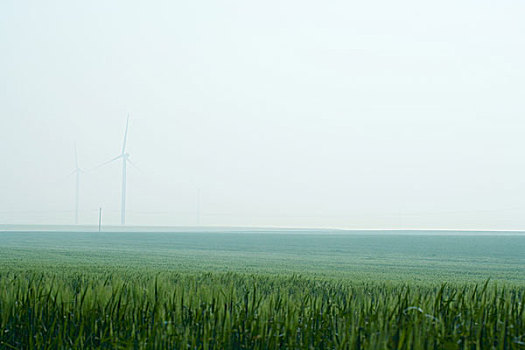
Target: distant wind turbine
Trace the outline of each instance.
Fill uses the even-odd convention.
[[[126,152],[127,132],[128,134],[129,115],[126,122],[126,127],[125,131],[123,144],[122,149],[120,154],[112,159],[100,165],[99,167],[113,162],[119,159],[122,159],[122,178],[121,201],[121,225],[125,225],[126,200],[126,180],[127,176],[126,172],[127,170],[127,165],[128,161],[131,165],[134,165],[129,158],[131,156]]]
[[[75,200],[75,224],[79,224],[79,199],[80,177],[80,173],[85,172],[79,167],[78,158],[76,143],[75,143],[74,147],[75,155],[75,169],[71,174],[71,175],[75,174],[76,179]]]

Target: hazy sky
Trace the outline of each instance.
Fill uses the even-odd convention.
[[[75,168],[73,142],[77,142],[80,166],[88,170],[120,153],[126,118],[130,114],[128,151],[139,169],[128,168],[128,223],[150,225],[196,225],[199,187],[202,225],[307,226],[366,228],[480,228],[525,229],[525,2],[519,0],[371,1],[115,1],[0,1],[0,223],[73,223],[75,178],[67,175]],[[81,176],[81,224],[96,224],[100,205],[107,225],[119,223],[121,164],[113,163]]]

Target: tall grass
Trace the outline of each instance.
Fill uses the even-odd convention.
[[[7,349],[108,348],[245,349],[313,349],[523,349],[525,345],[525,288],[516,286],[498,286],[494,284],[425,285],[411,286],[395,283],[374,283],[313,279],[295,276],[270,276],[214,273],[189,275],[173,273],[125,274],[108,271],[100,274],[77,273],[55,274],[44,272],[0,273],[0,348]]]

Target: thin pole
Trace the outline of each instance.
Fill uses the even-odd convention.
[[[101,222],[102,208],[99,208],[99,219],[98,228],[98,232],[101,232]]]
[[[78,225],[79,221],[79,187],[80,175],[81,169],[80,171],[78,160],[78,156],[76,143],[76,141],[74,145],[75,157],[75,170],[76,180],[75,201],[75,225]]]
[[[125,221],[126,201],[126,172],[127,158],[127,154],[124,154],[123,158],[122,159],[123,163],[122,172],[122,176],[121,205],[121,225],[125,225]]]
[[[78,225],[79,221],[79,182],[80,172],[78,168],[76,170],[76,185],[75,204],[75,224]]]

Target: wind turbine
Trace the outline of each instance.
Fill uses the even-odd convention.
[[[128,134],[129,115],[126,122],[124,138],[122,149],[120,154],[112,159],[100,165],[99,167],[113,162],[119,159],[122,159],[122,178],[121,199],[121,225],[125,225],[126,198],[126,193],[127,163],[133,164],[129,158],[131,156],[126,152],[127,132]]]
[[[84,171],[79,167],[78,158],[76,143],[75,143],[74,147],[75,155],[75,170],[70,175],[75,174],[76,180],[75,201],[75,224],[77,225],[79,222],[79,192],[80,174]]]

